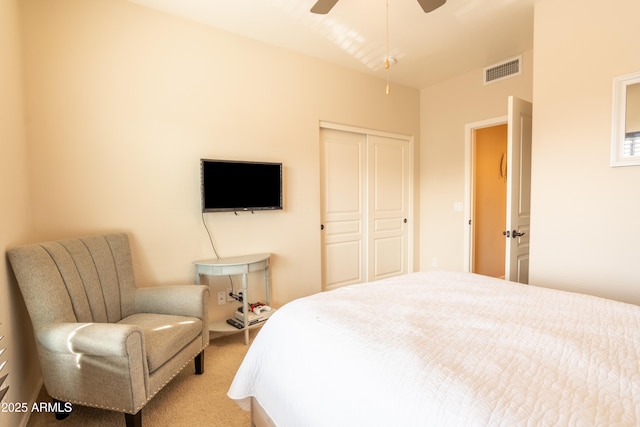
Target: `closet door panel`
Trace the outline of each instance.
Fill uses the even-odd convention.
[[[366,147],[364,135],[327,129],[321,129],[321,187],[323,271],[323,289],[327,290],[354,283],[360,283],[366,280],[364,267],[366,263],[364,246],[365,224],[365,189],[366,165],[365,161]]]
[[[369,258],[368,280],[375,280],[408,272],[408,232],[407,222],[409,207],[409,141],[385,137],[367,135],[369,197],[368,208],[369,226],[368,230]]]
[[[322,128],[320,133],[321,141],[321,214],[323,290],[328,290],[354,283],[359,283],[407,273],[409,269],[409,227],[407,223],[410,203],[410,149],[408,140],[341,130]]]

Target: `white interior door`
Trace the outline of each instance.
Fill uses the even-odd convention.
[[[409,206],[409,142],[387,137],[369,135],[367,139],[368,155],[368,178],[369,186],[368,217],[368,255],[369,261],[368,280],[376,280],[408,272],[408,229],[407,222]]]
[[[321,206],[323,291],[355,283],[359,283],[405,273],[410,270],[410,223],[409,219],[411,186],[410,179],[410,141],[380,134],[373,135],[334,129],[321,128]]]
[[[507,216],[506,220],[507,228],[504,233],[506,238],[505,273],[505,279],[522,283],[528,283],[529,263],[530,219],[531,160],[532,124],[532,104],[526,101],[509,96],[508,105],[508,159],[507,182]]]
[[[321,191],[322,225],[323,289],[330,289],[354,283],[360,283],[366,280],[365,235],[366,227],[365,220],[366,206],[365,202],[366,180],[366,144],[365,135],[328,129],[321,129]]]

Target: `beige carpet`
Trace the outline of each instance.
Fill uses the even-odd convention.
[[[162,390],[142,409],[142,427],[189,426],[233,427],[238,426],[246,427],[250,425],[250,416],[227,397],[226,393],[237,370],[249,346],[244,346],[244,334],[240,333],[212,340],[205,353],[205,373],[199,376],[194,374],[193,364],[189,365]],[[124,414],[87,407],[75,406],[72,414],[63,421],[57,421],[53,413],[31,413],[27,427],[51,426],[58,427],[95,426],[102,427],[125,426]],[[44,388],[37,400],[47,402],[51,401]],[[258,330],[252,330],[250,335],[251,343]]]

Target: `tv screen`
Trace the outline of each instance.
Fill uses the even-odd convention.
[[[201,159],[201,178],[202,212],[276,210],[282,209],[282,163],[276,163],[234,161]]]

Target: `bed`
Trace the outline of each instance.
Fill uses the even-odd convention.
[[[415,273],[365,284],[353,285],[295,300],[274,313],[256,337],[227,392],[244,410],[252,410],[255,426],[473,426],[640,425],[640,307],[597,297],[520,284],[468,273],[435,271]]]

